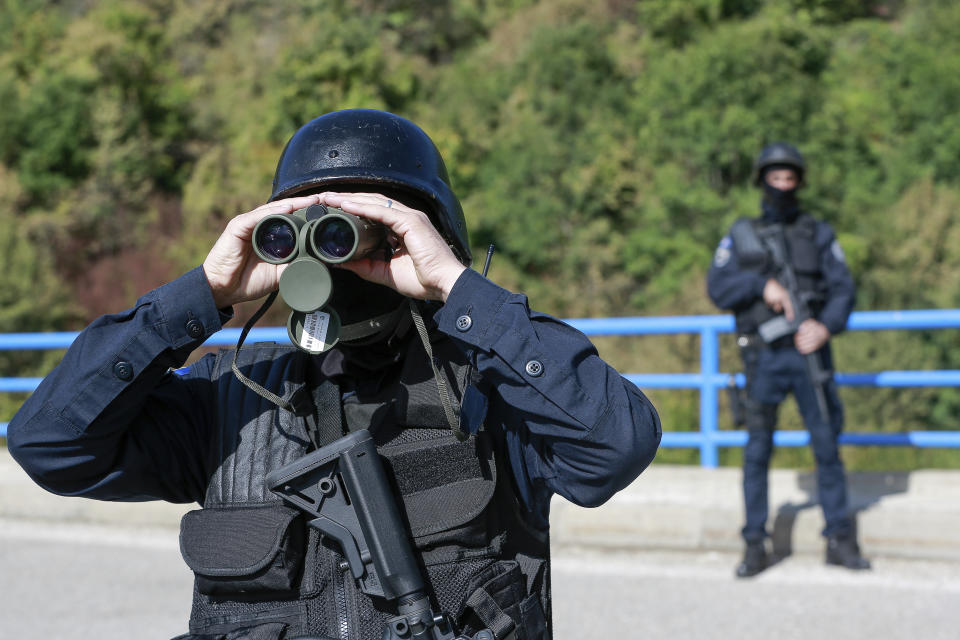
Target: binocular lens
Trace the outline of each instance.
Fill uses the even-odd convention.
[[[255,240],[255,245],[264,254],[277,260],[283,260],[291,256],[297,248],[297,230],[288,222],[274,218],[266,224],[259,226]]]
[[[332,259],[342,259],[348,256],[354,249],[357,242],[355,230],[345,219],[334,217],[320,222],[314,236],[314,245],[323,258]]]

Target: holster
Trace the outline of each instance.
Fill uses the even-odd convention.
[[[728,378],[727,394],[734,427],[744,427],[746,418],[744,408],[745,398],[745,390],[737,386],[735,377],[732,373]]]
[[[748,334],[738,334],[737,339],[737,344],[740,351],[744,365],[744,371],[746,382],[743,388],[737,386],[731,374],[727,389],[734,425],[738,427],[746,426],[749,401],[749,390],[756,374],[756,368],[760,350],[771,348],[758,334],[750,333]]]

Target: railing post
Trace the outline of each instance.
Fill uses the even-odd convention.
[[[718,466],[718,447],[713,436],[717,430],[718,395],[714,380],[718,371],[719,361],[718,334],[716,329],[711,327],[703,327],[700,332],[701,352],[700,371],[701,375],[700,394],[700,451],[701,467],[714,468]]]

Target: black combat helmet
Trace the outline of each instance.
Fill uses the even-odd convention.
[[[798,149],[789,143],[781,142],[776,142],[765,146],[757,157],[753,165],[752,180],[754,185],[760,186],[765,170],[776,165],[791,168],[797,172],[799,183],[803,183],[806,166],[804,159]]]
[[[469,265],[472,260],[465,220],[460,202],[452,191],[444,162],[436,146],[423,130],[405,118],[383,111],[367,109],[349,109],[325,114],[302,126],[288,142],[279,160],[273,183],[271,201],[328,188],[341,191],[353,188],[359,191],[379,191],[403,201],[405,197],[410,205],[424,210],[462,263]]]

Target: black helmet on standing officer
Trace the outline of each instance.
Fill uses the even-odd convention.
[[[786,142],[774,142],[764,147],[754,161],[751,179],[754,186],[761,186],[764,175],[767,170],[778,168],[788,168],[797,171],[798,183],[803,184],[806,165],[804,158],[796,147]]]

